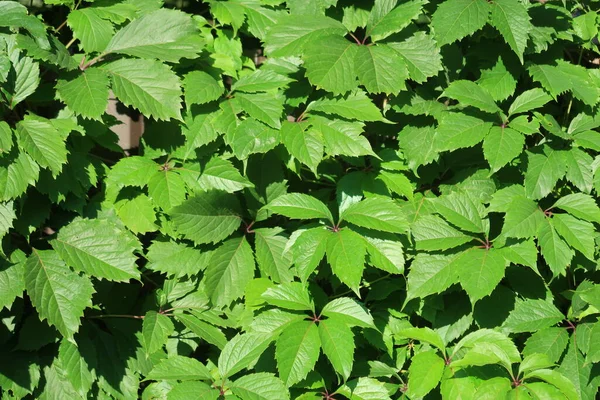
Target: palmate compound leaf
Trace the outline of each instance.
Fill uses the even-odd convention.
[[[357,294],[363,273],[366,254],[367,252],[365,239],[358,234],[347,228],[343,228],[335,232],[331,232],[327,240],[326,251],[328,261],[334,274],[345,284]]]
[[[304,53],[304,66],[306,69],[306,75],[312,85],[326,90],[335,94],[343,94],[357,87],[355,67],[355,58],[360,49],[358,45],[340,36],[326,36],[308,44]]]
[[[117,32],[102,53],[118,53],[145,58],[158,59],[170,62],[177,62],[181,58],[195,58],[202,48],[202,41],[199,36],[195,21],[189,15],[177,10],[159,9],[134,20]]]
[[[523,54],[526,48],[529,34],[533,27],[530,21],[527,8],[523,3],[517,0],[495,0],[491,5],[490,23],[499,31],[511,48],[517,55],[523,64]]]
[[[287,327],[281,334],[277,340],[275,355],[277,362],[277,368],[281,378],[288,387],[303,380],[314,367],[319,356],[321,345],[321,341],[317,325],[311,321],[299,321]]]
[[[142,346],[145,351],[146,355],[152,354],[161,349],[165,344],[169,336],[173,334],[175,328],[170,318],[163,314],[153,311],[149,311],[144,316],[142,327]]]
[[[109,80],[105,71],[97,68],[89,68],[74,79],[68,81],[64,80],[59,80],[56,86],[57,91],[60,98],[71,110],[85,118],[89,118],[99,120],[104,113],[108,104],[109,89],[108,88]]]
[[[312,196],[301,193],[289,193],[278,197],[265,206],[265,208],[275,213],[280,214],[293,219],[325,219],[329,221],[333,224],[333,217],[330,210],[328,208],[323,202]]]
[[[450,0],[440,4],[432,16],[432,26],[434,30],[436,40],[440,46],[459,40],[469,35],[482,28],[487,23],[489,14],[491,10],[491,5],[485,0]]]
[[[48,323],[56,327],[63,336],[70,338],[79,330],[80,320],[84,310],[92,305],[91,299],[94,289],[89,278],[72,271],[59,257],[56,252],[49,250],[34,250],[25,263],[25,285],[28,294],[41,319],[47,319]]]
[[[198,244],[215,243],[222,241],[233,233],[240,225],[242,221],[239,215],[240,211],[240,206],[238,200],[232,195],[218,191],[210,191],[205,193],[201,193],[188,199],[178,206],[171,210],[169,214],[172,218],[175,229],[186,238],[193,241]]]
[[[172,118],[182,121],[181,112],[181,97],[182,93],[179,78],[167,65],[155,60],[123,59],[109,63],[104,67],[112,79],[112,89],[119,100],[126,105],[134,107],[146,116],[155,118],[159,120],[168,120]]]
[[[394,200],[386,198],[376,197],[371,197],[351,205],[341,213],[340,219],[362,227],[386,232],[397,233],[403,233],[407,232],[409,225],[405,218],[402,210]]]
[[[337,373],[346,381],[351,373],[354,361],[354,351],[355,349],[354,336],[349,326],[335,317],[333,317],[319,322],[318,327],[319,335],[323,352],[325,354]]]
[[[245,237],[229,239],[221,245],[212,255],[205,273],[206,291],[215,305],[222,306],[228,305],[234,300],[243,296],[246,286],[252,279],[254,275],[255,263],[252,250]]]
[[[272,335],[267,334],[262,333],[249,333],[239,334],[234,337],[225,345],[218,358],[218,367],[221,378],[229,377],[246,368],[263,353],[274,339]]]
[[[82,271],[92,276],[118,282],[126,282],[131,279],[140,279],[140,273],[136,266],[135,245],[124,232],[106,220],[96,219],[91,220],[78,218],[60,230],[56,239],[52,240],[51,244],[61,258],[70,266],[77,270]]]

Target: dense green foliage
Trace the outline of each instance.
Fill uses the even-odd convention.
[[[598,34],[600,1],[458,0],[213,0],[164,3],[160,0],[0,1],[0,386],[2,399],[240,399],[244,400],[325,399],[595,399],[600,381],[600,280],[598,269],[600,166],[600,84]],[[118,121],[104,112],[113,93],[125,109],[145,116],[145,131],[139,151],[123,153],[111,128]]]

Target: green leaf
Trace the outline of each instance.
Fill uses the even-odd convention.
[[[532,27],[526,6],[517,0],[498,0],[493,2],[491,6],[490,23],[499,31],[511,48],[517,55],[523,64],[523,54],[527,45],[528,37]]]
[[[468,195],[456,192],[435,199],[434,204],[436,212],[445,218],[449,222],[463,230],[476,233],[486,233],[489,228],[489,224],[482,219],[482,215],[484,211],[483,207],[477,203]]]
[[[552,208],[560,208],[577,217],[588,221],[600,223],[600,209],[593,197],[587,194],[579,193],[574,193],[562,197],[555,202]]]
[[[283,382],[277,377],[272,374],[266,373],[255,373],[253,374],[249,374],[238,379],[229,386],[233,393],[242,399],[263,400],[286,400],[290,398],[288,391]]]
[[[580,398],[580,396],[577,391],[573,383],[557,371],[548,369],[538,369],[540,370],[533,371],[526,375],[529,378],[536,378],[547,382],[556,387],[565,395],[568,400],[576,400]]]
[[[359,46],[339,36],[326,36],[308,44],[304,53],[304,65],[306,69],[306,76],[312,85],[326,90],[335,94],[343,94],[357,87],[355,67],[355,57],[359,50]]]
[[[400,31],[409,25],[412,20],[417,18],[421,14],[421,10],[426,2],[422,0],[414,0],[406,2],[396,6],[396,1],[392,1],[384,0],[382,1],[376,0],[368,20],[366,31],[366,35],[374,42],[384,39],[395,33]]]
[[[0,165],[0,201],[5,201],[13,199],[21,195],[27,190],[28,186],[34,184],[38,179],[40,169],[37,163],[25,153],[21,152],[16,159],[5,168]]]
[[[237,158],[241,160],[245,160],[252,154],[261,153],[265,153],[274,148],[280,143],[280,132],[266,125],[259,122],[252,118],[248,118],[240,123],[235,130],[233,130],[230,138],[228,138],[229,144]],[[285,121],[280,131],[283,131],[285,124],[290,122]]]
[[[548,219],[540,226],[538,233],[538,244],[540,247],[541,253],[549,266],[554,276],[563,275],[566,269],[574,255],[574,252],[562,238],[557,233],[552,220]]]
[[[198,181],[201,188],[206,191],[217,190],[231,193],[242,190],[247,187],[251,187],[253,186],[246,178],[242,177],[238,170],[233,165],[230,161],[217,157],[212,157],[206,164]]]
[[[365,239],[358,234],[348,229],[341,229],[336,232],[332,232],[327,239],[327,249],[326,247],[327,259],[333,272],[340,280],[356,293],[358,293],[358,288],[361,281],[364,267],[366,252],[366,246]]]
[[[164,359],[159,363],[147,374],[146,379],[151,380],[178,380],[182,381],[191,380],[211,380],[212,378],[210,372],[206,366],[195,359],[177,355]]]
[[[200,400],[218,400],[220,396],[219,390],[214,388],[203,382],[193,381],[176,383],[168,393],[167,400],[187,400],[191,399]]]
[[[154,174],[148,182],[148,192],[155,204],[167,212],[179,205],[185,200],[186,192],[185,183],[182,177],[176,172],[169,170],[164,170]]]
[[[572,149],[564,153],[564,158],[566,166],[566,178],[576,186],[580,191],[587,193],[591,192],[593,184],[593,166],[592,168],[593,158],[585,152],[576,148],[572,148]]]
[[[119,187],[126,186],[132,186],[143,187],[147,185],[149,181],[156,173],[159,169],[159,165],[150,159],[139,156],[132,156],[123,158],[113,165],[107,177],[107,183],[118,185]]]
[[[193,241],[198,244],[211,243],[218,243],[231,235],[241,225],[241,219],[239,216],[239,204],[236,198],[232,195],[216,191],[211,191],[194,196],[188,199],[178,206],[171,210],[170,215],[176,230],[186,238]]]
[[[155,223],[156,219],[156,214],[151,200],[146,195],[140,194],[131,199],[127,199],[119,200],[115,205],[117,213],[123,222],[129,229],[135,233],[144,233],[157,231],[158,227]]]
[[[215,305],[220,305],[224,306],[229,305],[232,301],[242,297],[247,284],[251,281],[254,276],[255,264],[252,250],[244,236],[240,239],[231,239],[225,242],[215,251],[210,259],[208,266],[205,272],[206,291]]]
[[[529,332],[536,332],[542,329],[550,327],[556,324],[564,319],[564,315],[551,303],[545,300],[539,299],[527,299],[525,300],[517,300],[514,310],[510,313],[508,317],[504,322],[502,326],[505,330],[512,333]]]
[[[140,273],[135,264],[137,258],[134,254],[135,245],[125,233],[107,221],[99,219],[92,220],[78,218],[60,230],[56,239],[51,241],[52,246],[64,261],[75,269],[89,274],[95,277],[121,282],[125,282],[131,279],[140,279]]]
[[[399,331],[399,335],[405,337],[418,340],[418,341],[428,343],[436,347],[445,354],[446,348],[444,342],[439,333],[427,327],[421,328],[411,328],[403,329]]]
[[[333,217],[330,211],[324,203],[312,196],[301,193],[289,193],[276,198],[264,207],[277,214],[280,214],[293,219],[326,219],[332,223],[333,223]]]
[[[407,276],[407,301],[416,298],[424,298],[429,295],[442,292],[453,284],[458,282],[458,272],[456,269],[456,265],[451,262],[453,258],[442,255],[433,255],[425,253],[418,253],[411,265],[410,271]]]
[[[24,273],[24,264],[20,262],[15,264],[13,264],[1,257],[0,258],[0,309],[8,308],[9,309],[16,299],[18,297],[22,297],[25,288]]]
[[[569,339],[569,334],[563,327],[552,327],[548,328],[544,328],[534,332],[526,342],[522,353],[526,356],[538,353],[547,355],[551,362],[558,362],[567,346]]]
[[[319,335],[323,351],[334,368],[335,371],[346,381],[350,375],[353,367],[355,345],[354,342],[354,336],[350,328],[345,324],[334,317],[319,322],[318,327]]]
[[[538,108],[542,107],[553,99],[542,89],[538,88],[534,88],[526,91],[522,93],[514,99],[509,109],[509,115],[513,115],[522,113]]]
[[[540,208],[537,203],[522,196],[517,196],[509,203],[504,220],[504,224],[502,230],[502,235],[507,237],[522,238],[529,238],[535,236],[540,226],[543,222],[545,218],[543,212]]]
[[[291,255],[285,251],[288,239],[280,228],[262,228],[254,230],[255,236],[255,250],[256,260],[260,270],[267,274],[275,282],[287,282],[292,280],[292,272],[290,269],[292,263],[292,259]]]
[[[492,123],[483,120],[463,113],[455,112],[446,114],[440,122],[437,129],[437,150],[442,151],[455,150],[461,148],[473,147],[486,137],[492,126]]]
[[[418,219],[411,227],[412,234],[416,241],[416,245],[417,249],[426,250],[446,250],[472,241],[474,237],[468,236],[454,228],[442,219],[436,216],[428,215]]]
[[[40,84],[40,71],[39,64],[33,61],[33,59],[28,57],[20,57],[18,51],[14,50],[10,56],[14,72],[14,76],[10,75],[9,83],[6,88],[0,86],[0,92],[5,96],[7,104],[10,109],[15,109],[16,106],[35,92]]]
[[[438,47],[432,36],[428,35],[424,32],[419,32],[402,42],[394,43],[388,43],[389,46],[401,55],[407,68],[410,79],[418,83],[423,83],[430,77],[436,76],[442,69],[442,58]],[[417,3],[417,1],[413,1],[405,4]]]
[[[14,210],[14,204],[12,201],[7,203],[0,203],[0,239],[13,227],[13,222],[16,218],[16,214]]]
[[[220,329],[191,315],[181,314],[176,317],[180,321],[198,337],[222,350],[227,343],[227,339]]]
[[[329,234],[328,230],[321,227],[296,232],[301,233],[295,240],[292,245],[293,259],[297,274],[303,282],[306,282],[312,273],[317,267],[325,255],[327,239]],[[290,242],[292,241],[291,237]]]
[[[161,349],[167,341],[168,337],[174,333],[175,328],[169,317],[154,311],[148,311],[144,317],[142,327],[142,346],[144,349],[147,356]]]
[[[374,321],[368,309],[357,301],[347,297],[340,297],[331,301],[324,306],[321,312],[322,316],[332,317],[336,319],[352,326],[374,327]]]
[[[13,134],[11,129],[9,125],[4,121],[0,121],[0,154],[9,152],[13,145]]]
[[[365,239],[369,256],[368,263],[375,267],[392,274],[402,274],[404,271],[405,258],[404,257],[404,249],[402,244],[397,235],[362,229],[359,231],[361,235]]]
[[[92,306],[92,296],[94,289],[89,278],[73,272],[58,256],[55,252],[48,250],[43,251],[34,249],[32,254],[28,258],[24,266],[25,270],[24,280],[28,295],[42,320],[47,320],[50,325],[55,326],[63,336],[70,338],[79,330],[80,320],[86,308]]]
[[[408,386],[407,395],[413,398],[420,398],[426,395],[437,386],[441,378],[445,368],[445,363],[443,359],[437,355],[435,351],[430,350],[419,353],[412,357],[410,365],[408,369]]]
[[[341,155],[345,155],[355,157],[367,155],[371,155],[377,157],[373,151],[371,146],[366,137],[360,135],[355,126],[338,121],[327,123],[320,121],[315,125],[315,129],[319,132],[324,142],[326,151],[330,156]]]
[[[239,103],[241,108],[252,117],[276,129],[281,128],[281,116],[283,112],[283,100],[282,96],[269,93],[263,93],[245,94],[239,93],[234,97]]]
[[[294,122],[284,121],[280,131],[282,142],[290,154],[308,167],[315,172],[323,157],[324,145],[322,135],[316,130],[311,128],[309,122]]]
[[[218,358],[218,367],[221,378],[229,377],[246,368],[262,354],[270,344],[274,338],[270,335],[266,335],[263,333],[246,333],[239,334],[232,338],[223,349]]]
[[[68,154],[65,143],[65,136],[48,120],[28,118],[19,122],[16,127],[17,138],[20,146],[41,166],[48,168],[52,171],[53,176],[57,176],[62,170],[62,166],[66,163]]]
[[[300,321],[291,325],[284,330],[277,340],[275,354],[277,362],[277,367],[280,377],[288,387],[293,385],[303,380],[314,367],[318,359],[321,345],[321,341],[318,328],[316,324],[310,321]]]
[[[492,68],[481,71],[481,75],[477,82],[479,86],[488,91],[494,100],[499,101],[504,100],[514,94],[517,86],[517,81],[514,75],[514,68],[507,68],[504,63],[504,59],[501,55]],[[510,63],[509,66],[513,67]]]
[[[277,57],[292,56],[301,54],[306,45],[321,37],[329,35],[345,35],[347,31],[345,27],[339,22],[333,19],[321,15],[299,18],[295,15],[290,15],[280,19],[277,24],[269,29],[265,38],[265,53],[272,57]]]
[[[196,35],[198,31],[195,22],[190,16],[178,10],[160,9],[146,14],[130,23],[118,31],[110,41],[103,53],[119,53],[137,57],[158,59],[170,62],[177,62],[181,58],[194,58],[201,49],[201,39]],[[164,82],[164,78],[158,79]]]
[[[417,127],[407,126],[398,133],[399,146],[407,158],[409,167],[413,170],[422,165],[427,165],[438,158],[439,139],[438,134],[432,126],[422,127]]]
[[[293,310],[302,311],[307,311],[314,310],[314,306],[306,286],[299,282],[289,282],[272,287],[267,289],[261,296],[267,303],[277,307]]]
[[[167,66],[155,60],[145,60],[121,59],[106,65],[106,69],[112,80],[112,89],[119,100],[126,105],[134,107],[146,116],[155,118],[159,120],[167,120],[171,118],[181,120],[181,97],[182,93],[178,76]]]
[[[440,46],[452,43],[474,33],[486,24],[491,8],[490,4],[483,0],[449,0],[439,5],[433,14],[431,23],[434,30],[436,40]]]
[[[492,127],[489,133],[483,143],[484,156],[489,162],[492,173],[496,172],[521,154],[523,147],[525,143],[525,139],[523,135],[517,131],[508,127]]]
[[[337,392],[352,400],[391,400],[389,392],[384,383],[372,378],[366,377],[360,377],[348,382],[337,390]]]
[[[359,46],[355,56],[356,71],[359,81],[366,89],[370,93],[396,94],[406,89],[405,82],[409,74],[403,59],[398,52],[391,47],[384,44],[380,44],[376,46]]]
[[[455,268],[458,274],[461,286],[465,289],[473,305],[479,300],[491,294],[504,276],[505,269],[507,264],[501,252],[495,249],[480,249],[476,248],[465,252],[452,262],[457,264]]]
[[[185,75],[182,84],[184,90],[186,103],[187,105],[196,104],[204,104],[218,99],[223,95],[224,91],[222,84],[217,81],[213,76],[203,71],[192,71]]]
[[[456,100],[465,105],[475,107],[483,111],[494,113],[502,112],[501,110],[496,104],[493,98],[489,92],[474,82],[466,80],[455,80],[444,91],[442,95]]]
[[[367,121],[379,121],[383,120],[380,110],[376,107],[363,91],[358,90],[340,98],[324,98],[311,102],[307,107],[306,112],[321,112],[327,114],[337,115],[347,119]]]
[[[402,214],[402,210],[394,200],[377,197],[371,197],[351,205],[341,213],[340,219],[362,227],[386,232],[397,233],[405,233],[408,229],[408,223]]]
[[[88,53],[100,52],[105,49],[113,36],[115,31],[112,23],[103,17],[102,13],[95,8],[90,7],[78,10],[74,10],[68,14],[67,23],[73,33],[73,37],[79,40],[81,49]]]
[[[58,358],[66,379],[70,382],[74,389],[83,397],[88,393],[91,388],[95,378],[86,360],[82,356],[77,346],[68,340],[62,340],[59,347]]]
[[[108,77],[103,70],[94,68],[89,68],[76,78],[68,81],[63,80],[59,80],[56,86],[57,91],[60,98],[71,110],[85,118],[100,120],[105,111],[108,104],[108,99],[109,93],[108,86],[109,82]]]
[[[250,74],[246,75],[242,77],[232,85],[232,91],[250,92],[261,92],[284,88],[293,80],[287,76],[279,74],[275,71],[263,69],[259,69]]]
[[[595,245],[594,237],[595,235],[595,230],[593,224],[578,219],[568,214],[556,214],[551,218],[552,225],[561,237],[563,237],[570,246],[579,251],[587,258],[594,261]]]
[[[50,48],[46,32],[46,27],[35,15],[28,15],[28,11],[26,7],[17,2],[9,1],[2,1],[0,4],[0,14],[4,17],[0,21],[1,26],[6,27],[22,27],[29,31],[33,37],[35,37],[38,44],[44,49]]]

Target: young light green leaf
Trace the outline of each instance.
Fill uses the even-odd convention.
[[[539,88],[535,88],[526,91],[522,93],[514,99],[508,111],[509,115],[513,115],[522,113],[538,108],[542,107],[553,99],[543,89]]]
[[[328,261],[331,266],[333,273],[345,284],[356,293],[358,293],[364,267],[366,252],[366,246],[365,239],[358,234],[346,228],[331,233],[328,238],[326,252]]]
[[[318,327],[319,335],[324,355],[325,354],[337,373],[346,381],[350,375],[353,366],[355,345],[354,342],[354,336],[350,328],[344,323],[333,317],[319,322]]]
[[[409,77],[408,70],[403,59],[398,52],[385,44],[380,44],[376,46],[359,46],[355,56],[356,71],[359,81],[366,89],[370,93],[396,94],[405,89],[405,80]]]
[[[249,374],[238,379],[229,386],[233,393],[237,395],[241,399],[272,400],[286,400],[290,399],[288,390],[282,380],[270,373],[255,373],[253,374]]]
[[[57,91],[60,98],[71,110],[85,118],[100,120],[107,107],[108,103],[109,89],[108,91],[109,80],[107,74],[101,69],[89,68],[76,78],[68,81],[64,80],[59,80],[56,86]]]
[[[523,64],[523,54],[527,45],[528,37],[532,27],[527,9],[525,5],[517,0],[496,0],[491,5],[490,23],[499,31],[511,48],[517,55]]]
[[[182,381],[191,380],[211,380],[212,378],[209,370],[205,365],[193,358],[176,355],[164,359],[159,363],[147,374],[146,379],[151,380],[178,380]]]
[[[24,280],[28,295],[42,320],[47,320],[49,324],[56,327],[63,336],[70,338],[79,330],[80,322],[84,310],[92,305],[92,296],[94,289],[89,278],[73,272],[58,256],[54,251],[48,250],[34,250],[28,258],[24,266],[25,270]]]
[[[121,282],[126,282],[131,279],[139,279],[141,275],[135,264],[137,258],[134,254],[135,245],[125,233],[106,220],[98,219],[84,219],[78,218],[60,230],[56,239],[51,241],[51,245],[65,262],[76,270],[84,272],[98,278]]]
[[[154,353],[162,348],[166,344],[168,337],[174,333],[175,329],[173,324],[169,317],[155,311],[149,311],[145,314],[142,326],[142,346],[144,349],[147,356]]]
[[[278,197],[269,203],[265,208],[275,213],[280,214],[293,219],[311,219],[315,218],[320,219],[325,219],[333,223],[333,217],[330,211],[324,203],[312,196],[301,193],[290,193]]]
[[[484,111],[495,113],[501,112],[501,110],[496,104],[493,98],[489,92],[474,82],[466,80],[455,80],[444,91],[441,96],[449,97],[456,100],[465,105],[472,106]]]
[[[331,317],[344,322],[352,326],[374,327],[374,321],[369,311],[361,304],[356,300],[346,297],[341,297],[331,301],[324,306],[321,312],[323,316]]]
[[[267,303],[277,307],[293,310],[302,311],[307,311],[314,310],[314,305],[308,291],[306,286],[299,282],[289,282],[267,289],[261,296]]]
[[[426,395],[438,385],[444,371],[445,363],[443,359],[433,351],[429,350],[417,354],[411,359],[411,363],[408,369],[408,386],[407,395],[413,398],[420,398]]]
[[[406,233],[408,229],[408,223],[404,217],[401,209],[394,200],[378,197],[371,197],[351,205],[341,213],[340,219],[362,227],[386,232],[397,233]]]
[[[491,9],[491,5],[484,0],[451,0],[440,4],[432,16],[432,26],[434,30],[436,40],[440,46],[452,43],[469,35],[482,28],[486,24]]]
[[[233,301],[243,296],[246,286],[254,276],[255,264],[252,250],[245,237],[232,239],[225,242],[215,251],[210,259],[209,264],[205,272],[206,291],[215,305],[228,305]]]
[[[321,344],[319,330],[316,324],[310,321],[300,321],[291,325],[284,330],[277,340],[275,353],[279,375],[288,387],[304,379],[314,367],[319,356]]]
[[[433,215],[427,215],[418,219],[411,227],[411,232],[416,241],[417,249],[428,250],[446,250],[472,241],[473,237],[467,235],[459,231],[451,226],[441,218]]]
[[[499,127],[493,126],[483,142],[483,147],[484,155],[490,166],[492,173],[496,172],[521,154],[525,142],[525,138],[520,132],[508,127]]]
[[[564,319],[564,315],[551,303],[545,300],[539,299],[527,299],[517,301],[514,309],[505,321],[502,326],[506,331],[514,333],[527,332],[536,332],[542,329],[550,327]]]
[[[218,360],[218,366],[219,372],[222,377],[227,377],[232,376],[236,373],[246,368],[262,354],[270,344],[274,338],[270,335],[266,335],[263,333],[245,333],[237,335],[229,341],[220,354]]]
[[[308,44],[304,53],[304,65],[306,69],[306,75],[312,85],[326,90],[335,94],[343,94],[357,87],[355,67],[355,57],[359,49],[356,44],[347,40],[340,36],[325,36],[315,41]]]
[[[388,390],[383,382],[369,377],[359,377],[358,379],[354,379],[348,382],[337,390],[338,393],[352,400],[391,400]]]
[[[210,243],[217,243],[228,237],[240,226],[241,222],[239,215],[239,204],[236,198],[232,195],[216,191],[210,191],[192,197],[173,209],[170,213],[176,230],[185,237],[199,244]]]
[[[198,32],[195,21],[189,15],[177,10],[165,9],[160,9],[144,15],[128,24],[117,32],[108,44],[103,53],[116,53],[125,54],[137,57],[159,59],[170,62],[177,62],[181,58],[195,58],[202,47],[202,40],[195,34]]]

